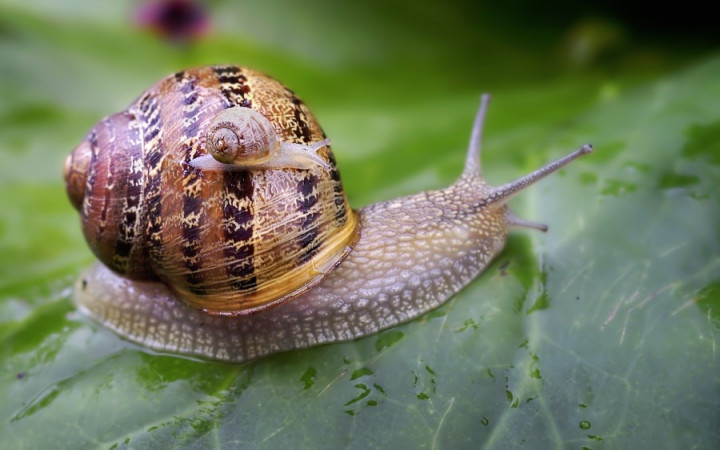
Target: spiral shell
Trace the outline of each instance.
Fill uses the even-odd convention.
[[[267,161],[275,151],[279,151],[281,147],[281,141],[271,124],[266,118],[256,111],[250,108],[240,107],[226,109],[216,116],[211,125],[206,137],[207,150],[217,161],[228,164],[234,163],[248,166]]]
[[[145,92],[123,112],[105,118],[95,126],[67,159],[64,172],[70,200],[80,212],[84,235],[96,256],[112,270],[133,279],[159,279],[187,303],[215,315],[242,315],[262,310],[294,297],[313,287],[347,255],[359,235],[353,211],[349,207],[329,145],[318,150],[318,156],[329,166],[315,165],[308,168],[254,169],[250,167],[232,171],[206,171],[193,167],[189,162],[208,153],[206,136],[214,119],[226,108],[247,107],[268,119],[281,142],[307,144],[325,139],[322,129],[301,100],[281,83],[259,72],[236,66],[215,66],[187,70],[165,78]]]

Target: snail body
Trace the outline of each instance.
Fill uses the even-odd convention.
[[[70,201],[80,210],[84,233],[99,261],[80,277],[74,289],[78,308],[127,339],[152,348],[238,363],[272,353],[358,338],[415,318],[439,306],[483,271],[504,246],[509,228],[518,225],[546,230],[546,226],[524,221],[511,215],[505,203],[512,195],[592,149],[588,145],[518,180],[494,188],[481,177],[479,159],[482,124],[487,104],[485,95],[476,120],[463,174],[448,188],[381,202],[353,211],[344,194],[329,143],[314,117],[293,93],[273,79],[244,67],[220,66],[183,71],[154,85],[125,111],[102,120],[68,158],[64,169]],[[236,146],[239,141],[261,142],[248,154],[217,157],[208,147]],[[246,127],[241,139],[226,136],[235,123]],[[248,117],[260,124],[241,125]]]

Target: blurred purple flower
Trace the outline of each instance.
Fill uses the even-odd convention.
[[[206,8],[197,1],[189,0],[152,0],[138,7],[135,13],[135,20],[137,24],[167,39],[177,42],[188,42],[198,38],[207,32],[209,25],[209,18]]]

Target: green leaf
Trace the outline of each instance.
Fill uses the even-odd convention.
[[[38,0],[5,2],[0,8],[0,92],[0,378],[0,435],[3,448],[517,448],[715,448],[720,440],[720,201],[720,56],[691,61],[681,53],[626,44],[609,23],[589,27],[603,53],[585,55],[579,67],[561,43],[584,31],[583,25],[556,33],[495,25],[498,11],[446,6],[419,8],[408,2],[357,2],[332,7],[277,0],[266,6],[210,1],[214,33],[184,48],[164,43],[129,26],[133,2],[106,11],[89,1],[72,6]],[[123,340],[75,311],[69,290],[75,275],[92,260],[59,177],[64,157],[97,119],[121,109],[159,77],[186,66],[226,61],[255,66],[282,79],[311,105],[333,141],[346,189],[354,207],[448,184],[459,175],[479,92],[490,89],[494,96],[487,122],[483,171],[492,184],[505,182],[589,141],[596,151],[511,201],[516,215],[551,225],[547,234],[515,229],[499,259],[478,279],[437,310],[420,319],[356,341],[279,354],[238,366],[151,352]],[[602,59],[610,51],[617,59]]]

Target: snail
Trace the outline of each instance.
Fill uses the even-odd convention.
[[[233,107],[222,111],[213,120],[206,135],[206,149],[208,154],[193,159],[190,163],[193,167],[201,169],[240,170],[251,168],[259,169],[266,168],[277,169],[288,168],[309,169],[314,164],[318,164],[329,170],[332,166],[317,155],[317,151],[331,142],[327,138],[310,145],[283,142],[268,119],[258,112],[248,107]]]
[[[591,150],[589,144],[515,181],[495,187],[487,185],[481,173],[479,159],[484,118],[489,97],[484,95],[475,120],[463,174],[449,187],[369,205],[356,211],[350,208],[329,142],[314,116],[292,91],[268,76],[246,67],[214,66],[185,70],[158,81],[124,111],[105,118],[95,125],[65,161],[64,176],[68,197],[80,214],[84,236],[99,261],[82,274],[74,286],[74,299],[80,310],[126,339],[156,350],[239,363],[273,353],[359,338],[407,321],[438,307],[480,274],[504,246],[509,227],[526,227],[544,230],[548,227],[512,216],[506,204],[511,196]]]

